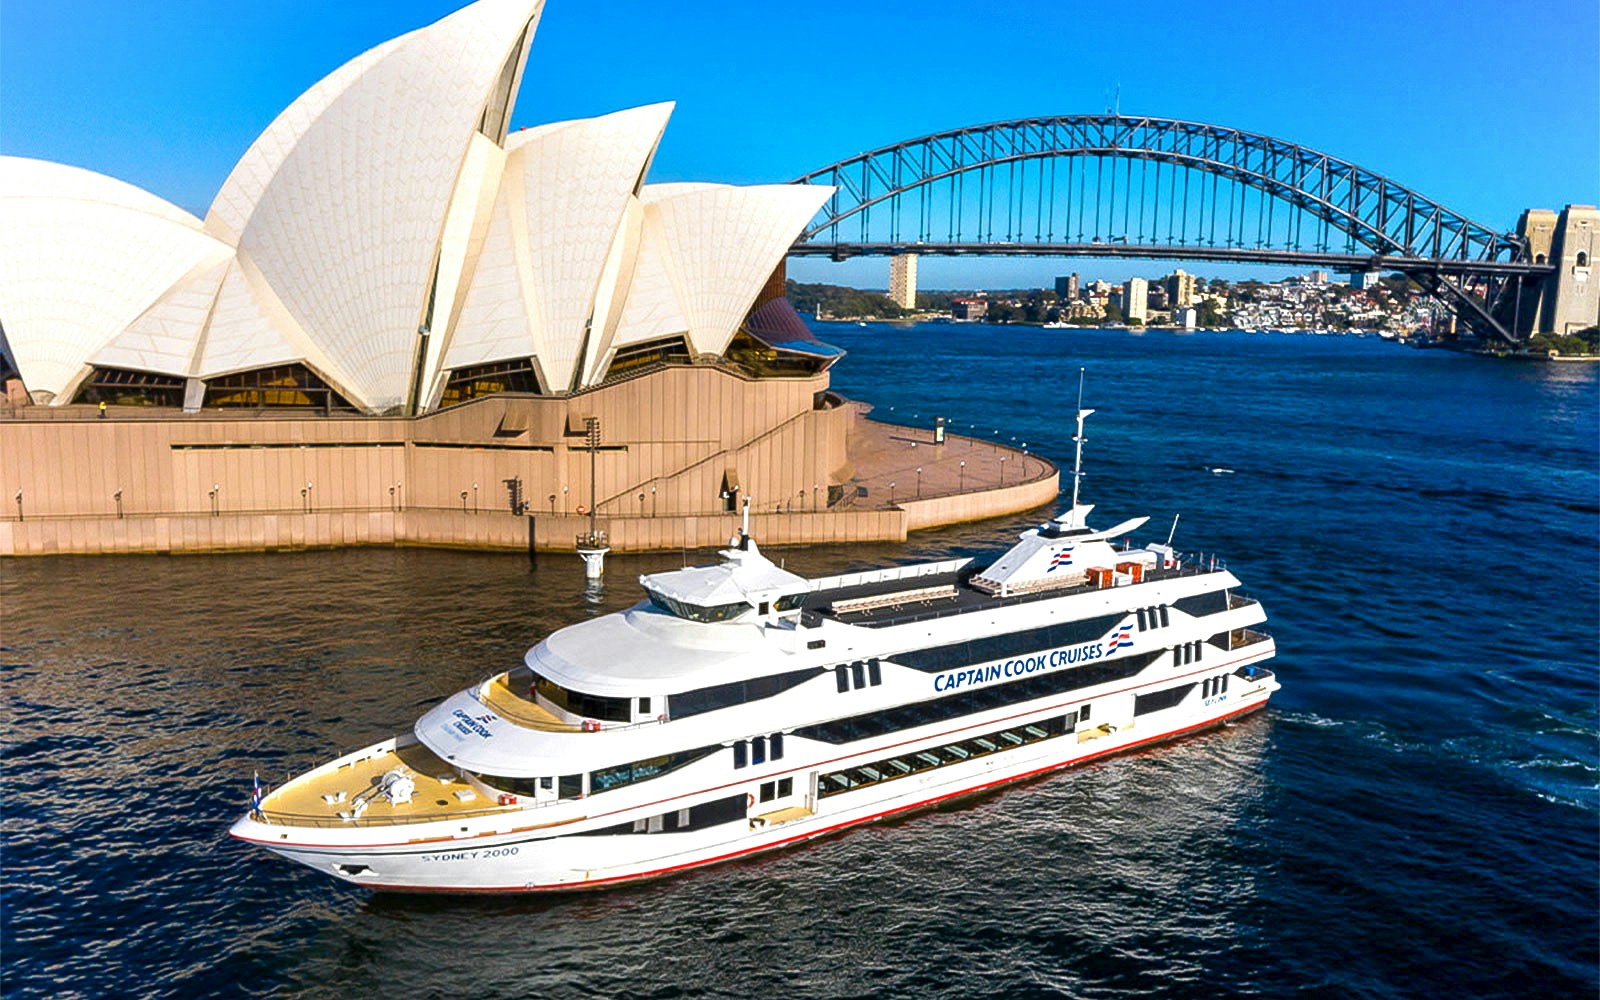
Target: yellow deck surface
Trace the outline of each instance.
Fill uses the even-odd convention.
[[[295,824],[315,822],[321,825],[346,824],[339,812],[353,812],[358,794],[369,803],[358,823],[405,823],[501,810],[496,799],[487,798],[455,775],[452,767],[418,743],[351,763],[320,775],[295,779],[266,796],[261,806],[266,820]],[[395,805],[375,789],[384,774],[394,768],[404,768],[416,784],[410,803]],[[331,803],[324,800],[323,795],[345,792],[344,801]],[[454,793],[471,790],[474,796],[464,801]]]
[[[752,818],[754,822],[768,826],[774,826],[812,816],[812,811],[802,807],[787,807]]]
[[[526,728],[553,731],[577,731],[579,727],[562,721],[550,712],[534,702],[527,694],[531,676],[525,669],[499,675],[490,680],[484,689],[483,700],[486,705],[502,717]]]

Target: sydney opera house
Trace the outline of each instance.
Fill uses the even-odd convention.
[[[590,119],[511,129],[511,117],[543,0],[482,0],[356,57],[292,102],[243,154],[202,219],[134,186],[80,168],[0,156],[0,369],[8,401],[0,420],[0,488],[7,489],[0,552],[167,551],[395,542],[504,546],[572,544],[571,520],[590,509],[605,517],[624,548],[704,544],[724,536],[727,514],[749,497],[758,513],[788,515],[776,541],[903,537],[907,528],[1028,507],[1055,496],[1055,469],[1035,459],[1033,481],[946,499],[940,510],[911,514],[862,485],[860,411],[828,391],[828,370],[844,353],[817,340],[783,297],[784,254],[832,189],[801,185],[648,184],[650,165],[673,108],[657,103]]]

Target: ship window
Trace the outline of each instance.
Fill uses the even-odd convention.
[[[590,773],[591,795],[660,776],[687,765],[721,749],[721,746],[710,746],[650,758],[608,768],[600,769]]]
[[[775,600],[774,605],[775,610],[779,612],[785,612],[797,609],[802,605],[806,595],[802,594],[785,595],[780,597]]]
[[[822,775],[818,780],[817,796],[823,798],[882,781],[891,781],[903,776],[953,764],[1002,749],[1060,736],[1072,731],[1072,713],[1025,725],[1018,729],[998,731],[987,735],[919,752],[913,756],[892,758],[844,771]],[[788,794],[783,780],[779,782],[779,796]]]
[[[1088,721],[1091,714],[1091,705],[1087,704],[1079,709],[1078,716],[1080,721]]]
[[[826,640],[822,640],[809,640],[807,643],[807,649],[812,650],[824,648],[826,644]]]
[[[857,690],[866,686],[865,671],[865,665],[863,661],[858,660],[852,662],[850,666],[851,670],[853,685]]]
[[[847,743],[881,736],[929,724],[946,722],[979,712],[1013,705],[1066,692],[1129,679],[1141,673],[1164,653],[1152,652],[1120,657],[1073,668],[1040,673],[1013,681],[965,690],[943,697],[797,728],[794,734],[833,744]],[[1080,716],[1088,718],[1087,705]]]
[[[1146,609],[1141,608],[1136,611],[1137,621],[1137,629],[1142,632],[1147,630],[1147,624]]]
[[[1180,703],[1197,685],[1191,682],[1148,694],[1136,695],[1134,712],[1135,716],[1142,715],[1170,708]]]
[[[846,693],[850,688],[848,674],[846,665],[841,664],[835,667],[837,690],[840,693]]]
[[[536,674],[532,677],[537,694],[563,710],[572,714],[603,721],[620,722],[630,722],[631,699],[591,695],[567,689],[546,678]]]
[[[648,697],[640,697],[638,700],[638,713],[642,716],[649,716],[651,709],[651,699]]]
[[[673,718],[678,719],[771,697],[822,674],[823,668],[814,667],[694,690],[672,696],[670,703]]]
[[[474,776],[488,786],[502,792],[533,797],[539,787],[549,789],[549,778],[529,778],[500,776],[485,774],[475,774]]]
[[[770,736],[769,744],[770,756],[771,760],[776,761],[782,759],[784,755],[784,737],[782,733],[775,733]]]
[[[554,777],[545,776],[538,779],[539,781],[539,790],[547,792],[552,790],[554,786]]]
[[[777,783],[777,793],[780,798],[791,796],[793,792],[793,777],[786,777],[781,779]]]
[[[751,604],[741,601],[723,605],[711,606],[697,605],[675,599],[652,590],[646,590],[652,604],[661,610],[680,618],[703,623],[712,623],[732,620],[751,610]]]
[[[576,775],[564,775],[559,777],[558,799],[573,799],[582,797],[583,777],[580,773]]]
[[[959,667],[1002,660],[1030,652],[1081,644],[1101,638],[1124,617],[1124,613],[1103,616],[918,650],[907,651],[891,657],[892,661],[927,672],[938,672]]]
[[[751,741],[752,745],[752,764],[761,764],[766,762],[766,741],[765,737],[757,736]]]
[[[1169,610],[1168,606],[1163,605],[1158,608],[1161,628],[1169,627],[1170,623]]]
[[[1221,679],[1221,692],[1226,693],[1228,686],[1228,675],[1224,674]]]
[[[759,801],[765,803],[773,800],[775,796],[775,782],[766,782],[761,784],[759,791]]]
[[[878,686],[882,684],[881,661],[877,658],[872,658],[867,661],[867,665],[870,683],[873,686]]]
[[[1201,617],[1227,610],[1228,599],[1225,591],[1218,590],[1181,598],[1173,602],[1173,606],[1194,617]]]
[[[747,766],[748,762],[748,746],[746,742],[741,740],[733,744],[733,765],[735,769],[743,768]]]
[[[579,836],[610,836],[615,835],[695,831],[743,819],[746,815],[746,796],[742,793],[657,816],[645,818],[593,830],[582,831]]]

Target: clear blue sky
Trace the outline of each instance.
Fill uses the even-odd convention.
[[[861,151],[945,128],[1022,116],[1101,111],[1119,82],[1123,112],[1185,118],[1265,133],[1321,150],[1385,174],[1486,225],[1509,230],[1521,208],[1600,200],[1600,5],[1593,0],[1402,0],[1398,4],[1193,2],[1089,5],[1061,0],[815,0],[809,3],[715,0],[549,0],[528,66],[514,125],[590,115],[667,98],[679,103],[651,179],[780,182]],[[0,151],[79,165],[122,178],[202,215],[236,158],[279,111],[316,80],[368,47],[451,12],[458,0],[363,2],[171,0],[149,4],[87,0],[0,0]],[[924,261],[923,286],[1046,284],[1052,274],[1070,269],[1108,278],[1166,272],[1170,262]],[[808,261],[791,265],[792,276],[882,287],[887,278],[882,260],[837,265]],[[1200,265],[1200,273],[1237,273]]]

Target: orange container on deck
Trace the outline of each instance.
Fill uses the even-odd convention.
[[[1142,583],[1144,564],[1139,562],[1123,562],[1116,565],[1116,571],[1120,573],[1124,573],[1128,575],[1132,583]]]
[[[1088,579],[1095,588],[1107,588],[1113,585],[1114,572],[1111,568],[1096,567],[1088,569]]]

